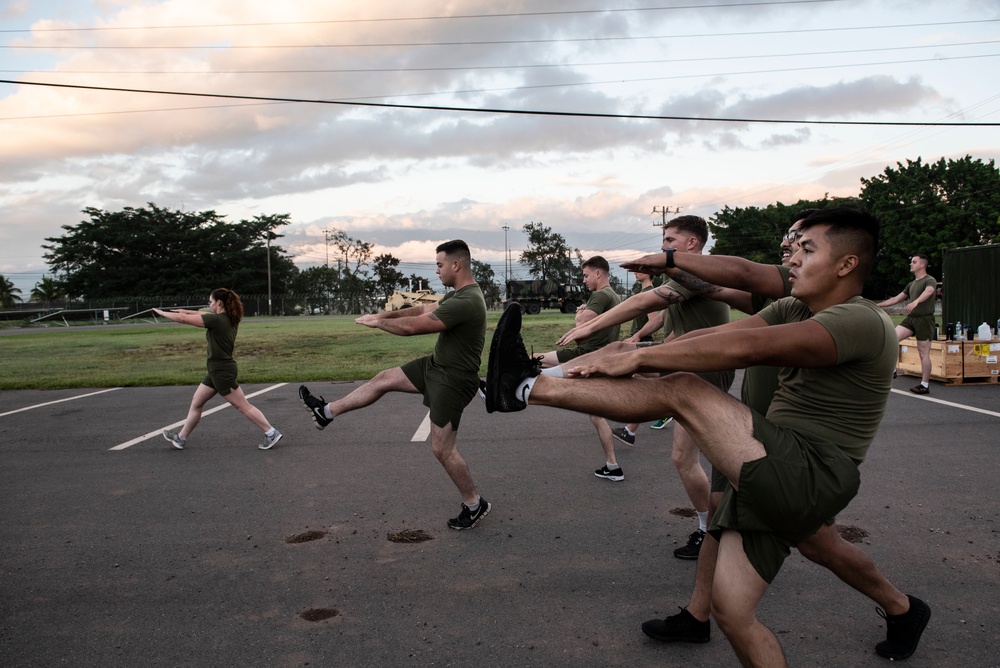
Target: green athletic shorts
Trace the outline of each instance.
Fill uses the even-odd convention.
[[[214,364],[208,367],[208,372],[200,383],[214,389],[222,396],[226,396],[232,391],[239,388],[237,380],[238,369],[236,363],[231,363]]]
[[[914,332],[915,338],[919,341],[930,341],[933,337],[933,332],[935,321],[933,315],[915,316],[909,315],[899,325]]]
[[[561,348],[556,351],[556,356],[559,363],[562,364],[591,351],[584,350],[581,346],[574,348]]]
[[[765,445],[767,456],[742,465],[738,492],[728,486],[712,523],[713,536],[720,537],[721,529],[734,529],[740,531],[745,552],[751,564],[765,581],[772,582],[792,547],[813,534],[821,525],[837,515],[856,495],[860,485],[858,465],[833,443],[775,425],[758,413],[752,412],[754,437]]]
[[[430,409],[430,419],[433,424],[442,428],[451,423],[452,429],[457,432],[464,409],[476,395],[479,387],[479,376],[473,373],[465,374],[450,371],[434,363],[432,356],[426,356],[406,363],[401,368],[408,379],[424,397],[423,404]]]

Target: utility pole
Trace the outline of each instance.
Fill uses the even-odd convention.
[[[509,280],[509,260],[508,239],[508,235],[509,225],[503,225],[502,228],[504,230],[505,244],[505,271],[504,275],[505,279],[505,290],[506,288],[506,284]]]
[[[669,206],[659,206],[661,207],[654,206],[652,212],[653,213],[661,213],[661,222],[652,224],[655,226],[660,227],[666,227],[666,219],[667,215],[680,213],[681,209],[677,206],[672,212]]]
[[[268,288],[268,315],[272,316],[272,295],[271,272],[270,242],[271,238],[271,233],[269,229],[266,233],[267,266]]]
[[[329,268],[329,242],[333,231],[329,230],[324,230],[326,249],[326,267]]]

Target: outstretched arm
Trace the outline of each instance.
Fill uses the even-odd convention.
[[[906,292],[901,292],[894,297],[881,301],[876,305],[880,307],[884,307],[894,305],[900,302],[905,300],[907,296]]]
[[[166,311],[156,308],[152,308],[153,312],[161,316],[178,323],[187,324],[200,327],[204,327],[204,321],[202,317],[203,312],[196,311],[185,309],[179,309]]]
[[[584,366],[567,369],[567,377],[612,376],[628,376],[638,373],[684,371],[716,371],[760,365],[818,368],[831,367],[837,365],[837,352],[834,340],[825,327],[812,319],[795,323],[770,326],[759,315],[707,330],[704,334],[681,337],[672,342],[609,356]]]
[[[664,253],[648,255],[619,265],[631,271],[671,275],[676,280],[676,270],[683,270],[710,284],[727,288],[732,288],[776,299],[785,297],[785,285],[781,273],[776,265],[762,264],[734,256],[714,255],[705,255],[690,253],[674,253],[675,269],[666,269],[666,257]]]
[[[557,343],[558,347],[570,345],[575,341],[584,341],[598,331],[605,328],[630,321],[637,317],[654,311],[661,310],[672,304],[684,301],[685,297],[675,290],[667,286],[663,285],[648,291],[639,293],[628,298],[609,310],[586,322],[575,327],[562,336]]]
[[[397,311],[365,315],[356,319],[356,323],[372,328],[377,328],[392,334],[402,336],[408,336],[441,332],[448,328],[434,313],[439,303],[420,305]]]

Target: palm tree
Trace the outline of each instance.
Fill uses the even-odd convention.
[[[43,302],[51,302],[65,299],[65,292],[59,282],[52,278],[44,276],[38,284],[37,282],[31,292],[30,297],[32,301]]]
[[[0,274],[0,308],[10,309],[14,307],[16,303],[23,302],[23,298],[20,296],[22,291],[18,288],[14,286],[13,282]]]

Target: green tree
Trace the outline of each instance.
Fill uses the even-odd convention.
[[[552,232],[551,228],[540,223],[531,222],[523,226],[523,230],[528,238],[528,246],[520,255],[520,262],[527,267],[531,276],[537,279],[551,279],[560,283],[579,282],[581,275],[580,265],[582,261],[579,249],[570,248],[562,235]]]
[[[229,287],[243,294],[263,294],[267,292],[269,252],[273,292],[284,292],[297,269],[281,247],[266,243],[278,237],[273,230],[289,223],[288,214],[258,217],[229,224],[223,217],[212,210],[194,213],[162,209],[151,203],[145,208],[127,207],[120,211],[104,211],[93,207],[82,210],[90,218],[75,225],[63,225],[64,236],[46,238],[44,257],[62,282],[69,295],[93,298],[136,296],[199,294],[218,287]]]
[[[708,221],[710,230],[715,242],[711,250],[711,254],[736,255],[759,263],[774,264],[780,262],[779,244],[798,213],[805,209],[838,206],[859,206],[859,201],[853,198],[825,198],[821,200],[800,200],[791,206],[780,203],[772,204],[762,209],[758,207],[732,208],[727,206]]]
[[[54,278],[48,277],[43,277],[33,288],[30,294],[31,301],[47,303],[64,300],[67,298],[66,292],[62,283]]]
[[[0,274],[0,308],[8,309],[12,308],[18,303],[23,302],[23,298],[21,297],[22,291],[15,286],[13,282]]]
[[[406,285],[406,276],[396,268],[400,264],[400,260],[390,254],[386,253],[373,258],[373,268],[375,285],[379,295],[387,298],[399,287]]]
[[[930,272],[939,278],[943,249],[1000,242],[1000,174],[993,161],[985,162],[967,156],[958,160],[945,160],[924,164],[921,159],[886,168],[883,173],[869,179],[862,179],[861,199],[881,221],[881,249],[866,290],[866,296],[882,298],[897,293],[912,277],[909,272],[909,260],[915,253],[926,253],[930,258]]]
[[[488,309],[496,308],[502,301],[502,290],[500,285],[496,280],[495,273],[492,267],[487,263],[472,259],[472,273],[483,294]]]

